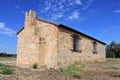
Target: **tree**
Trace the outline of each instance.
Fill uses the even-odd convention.
[[[16,57],[16,54],[9,54],[5,52],[0,52],[0,57]]]
[[[109,58],[120,58],[120,43],[115,43],[117,42],[113,41],[108,45],[106,47],[106,57]]]

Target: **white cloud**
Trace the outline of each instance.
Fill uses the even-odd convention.
[[[46,19],[47,18],[49,20],[57,20],[61,18],[64,19],[68,18],[69,15],[69,19],[79,19],[79,13],[73,11],[83,12],[81,11],[87,9],[91,6],[91,5],[93,1],[94,0],[84,0],[86,1],[80,0],[44,0],[43,3],[44,4],[39,4],[39,10],[38,15],[41,17],[43,17],[44,14]],[[75,13],[72,13],[73,12]]]
[[[5,24],[0,22],[0,29],[4,28]]]
[[[91,5],[94,0],[88,0],[86,5],[85,6],[84,5],[82,9],[84,10],[90,7]]]
[[[81,0],[75,0],[75,3],[81,5],[82,5],[82,4]]]
[[[120,13],[120,9],[116,10],[112,11],[115,13]]]
[[[3,34],[10,36],[12,36],[16,34],[16,31],[12,30],[12,29],[5,26],[5,23],[1,22],[0,23],[0,33]]]
[[[74,11],[67,19],[72,19],[70,20],[75,19],[79,19],[80,15],[78,11]]]
[[[15,5],[15,8],[19,10],[20,12],[20,13],[24,14],[26,12],[22,9],[21,8],[19,5]]]
[[[53,14],[52,17],[53,20],[57,20],[59,18],[63,17],[63,14]]]

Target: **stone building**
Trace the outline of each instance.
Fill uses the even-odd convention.
[[[89,36],[85,34],[61,24],[56,23],[49,21],[37,18],[36,15],[35,11],[30,10],[29,12],[26,12],[25,19],[24,27],[17,33],[18,38],[17,53],[17,66],[24,67],[32,67],[33,64],[38,64],[38,67],[51,68],[65,67],[71,65],[85,63],[97,61],[102,61],[106,59],[105,56],[105,43],[99,40]]]

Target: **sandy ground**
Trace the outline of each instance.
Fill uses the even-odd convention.
[[[79,79],[75,77],[71,76],[67,76],[61,75],[59,69],[51,69],[43,71],[42,71],[38,69],[31,69],[21,68],[13,66],[10,67],[14,70],[14,73],[10,75],[4,75],[0,74],[0,80],[120,80],[120,59],[107,59],[107,61],[106,62],[92,63],[85,65],[84,64],[84,69],[82,71],[78,71],[77,73],[80,77]]]
[[[7,65],[15,66],[16,64],[16,60],[10,60],[8,61],[0,61],[0,63]]]

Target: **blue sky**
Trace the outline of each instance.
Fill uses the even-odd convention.
[[[31,9],[36,11],[39,18],[42,18],[54,21],[66,25],[79,31],[89,35],[95,38],[105,42],[108,44],[113,40],[120,42],[120,0],[0,0],[1,1],[0,4],[0,52],[16,53],[17,39],[16,33],[24,24],[24,20],[25,12],[30,10]]]

